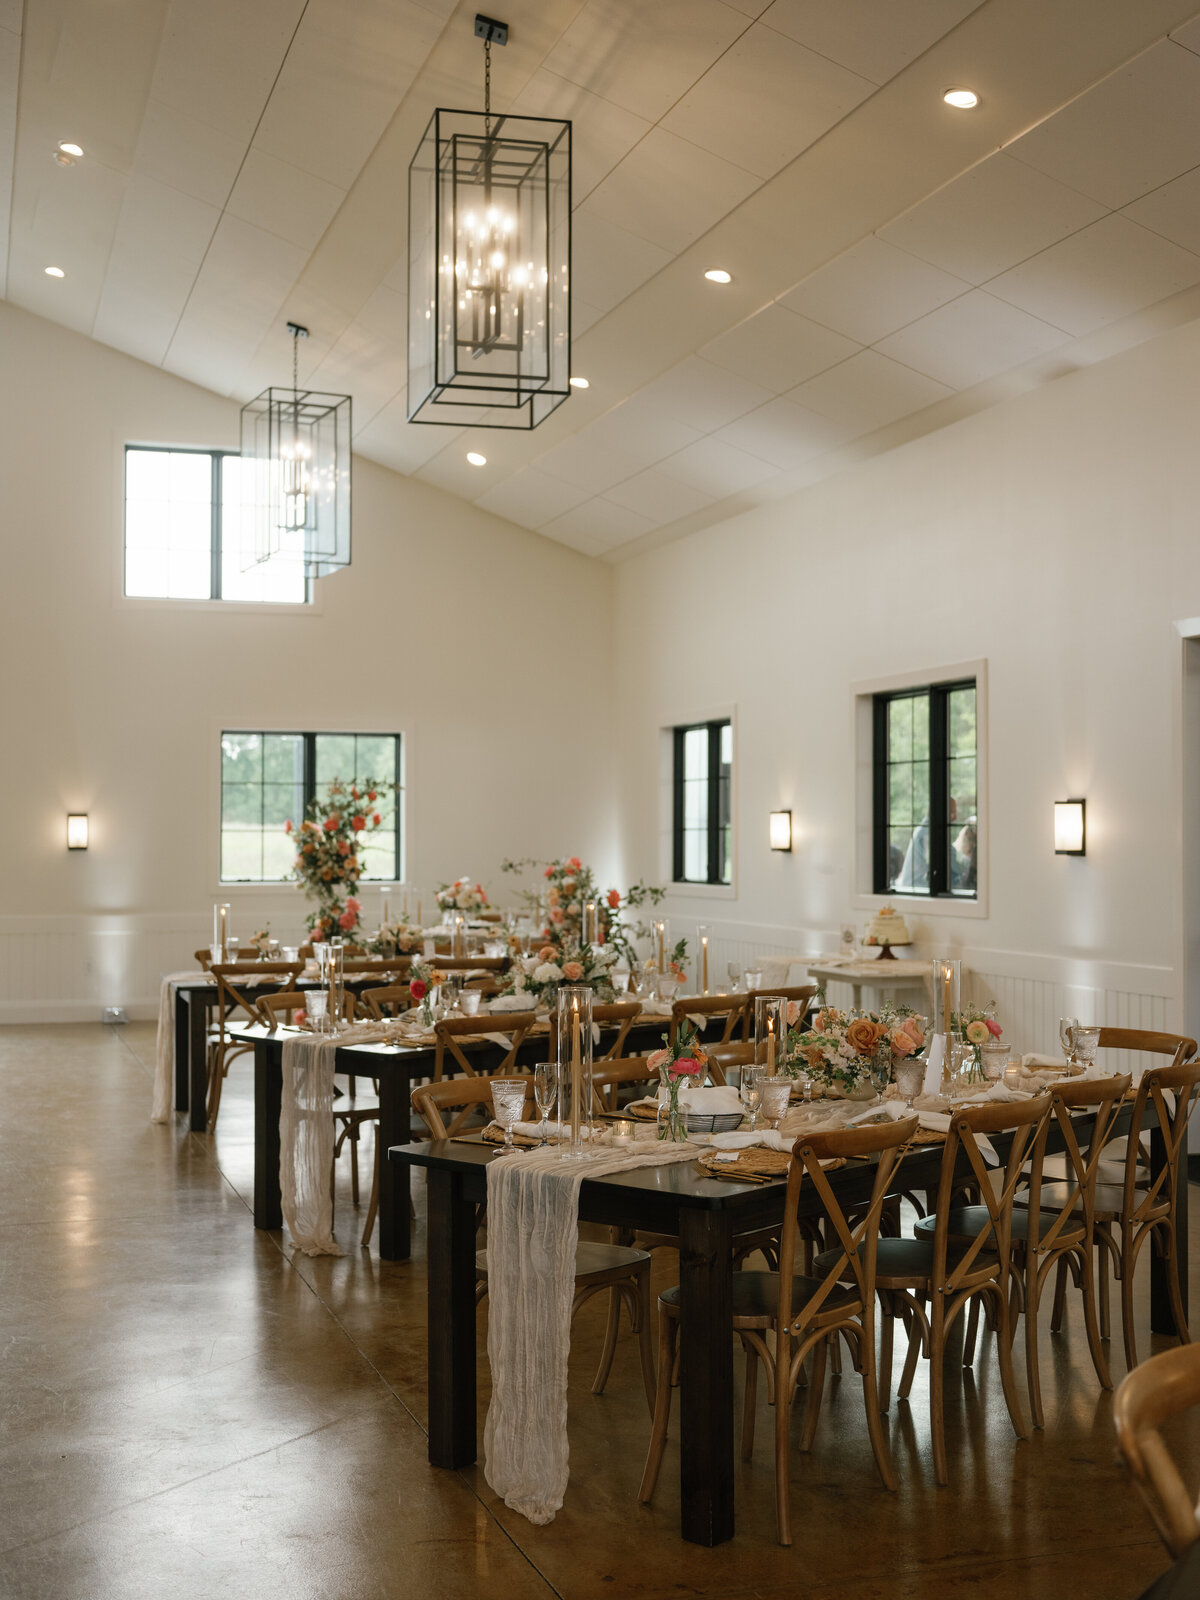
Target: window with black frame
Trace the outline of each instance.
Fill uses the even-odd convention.
[[[970,679],[880,693],[873,697],[874,848],[873,891],[879,893],[970,899],[977,897],[978,851],[976,682]]]
[[[673,881],[726,886],[732,882],[731,790],[733,743],[731,720],[722,719],[674,728],[673,735]]]
[[[221,882],[277,882],[291,879],[296,842],[284,829],[289,819],[295,826],[304,818],[306,806],[336,778],[353,785],[369,780],[401,784],[401,735],[388,734],[225,731],[221,737]],[[402,790],[380,792],[374,807],[384,819],[380,829],[363,836],[361,852],[365,880],[398,881],[402,875]]]

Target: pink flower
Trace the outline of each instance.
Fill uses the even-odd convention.
[[[361,903],[355,896],[349,896],[346,903],[348,909],[352,909],[357,915],[361,910]]]
[[[563,969],[564,977],[571,982],[578,982],[584,976],[584,968],[579,962],[571,961],[564,964]]]
[[[899,1025],[913,1040],[916,1049],[923,1048],[925,1041],[925,1037],[917,1017],[908,1017]]]
[[[657,1071],[670,1060],[670,1051],[666,1049],[661,1049],[650,1054],[646,1063],[648,1072],[652,1074]]]
[[[381,817],[379,813],[373,813],[372,820],[374,826],[379,826],[381,821]]]
[[[335,831],[340,824],[340,818],[335,813],[326,818],[323,825],[324,829],[327,833],[331,833]]]
[[[351,847],[348,841],[340,840],[337,844],[337,850],[340,855],[347,856],[350,852]]]
[[[580,858],[573,856],[566,863],[567,867],[575,871],[580,871],[582,864]]]
[[[305,1010],[301,1009],[293,1013],[293,1021],[294,1025],[299,1026],[303,1025],[307,1023],[307,1015]]]
[[[427,985],[425,981],[418,978],[411,980],[409,987],[411,997],[418,1002],[424,998],[427,992]]]
[[[564,918],[564,913],[561,907],[555,906],[551,912],[551,921],[557,924],[563,923]]]
[[[541,947],[538,953],[539,961],[544,962],[552,961],[557,953],[554,946],[548,944]]]
[[[374,802],[377,797],[377,790],[369,790],[367,797],[369,802]]]
[[[569,878],[564,880],[563,885],[563,891],[568,894],[572,893],[576,887],[575,880]]]
[[[677,1059],[668,1066],[668,1072],[673,1076],[693,1076],[701,1074],[704,1069],[704,1063],[690,1056],[684,1056]]]
[[[285,832],[289,834],[293,831],[293,826],[292,822],[289,818],[285,823]]]
[[[338,925],[345,931],[349,931],[354,928],[358,920],[358,913],[348,908],[338,917]]]
[[[984,1018],[985,1025],[993,1037],[999,1038],[1003,1031],[1001,1025],[992,1018]]]
[[[366,827],[366,819],[364,815],[360,814],[355,814],[351,820],[351,825],[354,831],[360,831]]]
[[[913,1053],[916,1048],[916,1044],[908,1030],[902,1027],[898,1027],[890,1034],[890,1043],[893,1051],[897,1056],[905,1057]]]
[[[544,876],[548,879],[552,877],[554,870],[552,866],[547,866],[544,872]]]
[[[802,1008],[799,1002],[793,1001],[787,1002],[787,1025],[790,1027],[795,1025],[799,1021],[802,1014]]]

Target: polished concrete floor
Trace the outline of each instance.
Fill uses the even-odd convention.
[[[763,1406],[754,1461],[737,1467],[738,1538],[712,1551],[679,1541],[677,1442],[669,1452],[653,1508],[635,1504],[648,1424],[632,1341],[623,1339],[607,1395],[589,1394],[603,1312],[582,1311],[572,1346],[571,1485],[560,1517],[539,1530],[497,1503],[478,1468],[447,1474],[425,1462],[423,1224],[411,1263],[390,1265],[355,1249],[343,1259],[290,1260],[281,1235],[255,1233],[250,1216],[252,1115],[249,1066],[234,1064],[215,1140],[148,1123],[153,1028],[140,1025],[0,1028],[0,1428],[0,1596],[5,1600],[383,1600],[405,1595],[534,1597],[681,1596],[894,1600],[949,1594],[1131,1600],[1167,1565],[1142,1506],[1114,1467],[1110,1398],[1097,1389],[1077,1317],[1065,1337],[1044,1340],[1047,1429],[1018,1446],[1005,1416],[989,1341],[973,1372],[949,1380],[950,1489],[933,1487],[923,1389],[892,1409],[889,1426],[902,1489],[892,1496],[877,1487],[854,1377],[834,1382],[811,1457],[793,1456],[794,1547],[775,1544],[769,1414]],[[1182,1427],[1173,1441],[1200,1477],[1200,1427]],[[343,1242],[355,1235],[344,1174],[337,1209]]]

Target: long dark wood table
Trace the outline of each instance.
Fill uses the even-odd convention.
[[[680,1256],[680,1403],[681,1533],[685,1540],[712,1547],[734,1536],[734,1432],[732,1286],[734,1234],[780,1223],[786,1189],[783,1181],[753,1185],[706,1177],[692,1161],[620,1172],[582,1182],[579,1206],[580,1221],[678,1236]],[[435,1467],[460,1468],[476,1460],[476,1207],[486,1196],[486,1169],[494,1151],[455,1141],[388,1145],[388,1168],[424,1167],[428,1174],[427,1256],[429,1460]],[[935,1189],[942,1160],[941,1145],[911,1150],[896,1169],[895,1190]],[[844,1207],[870,1199],[874,1162],[861,1160],[829,1174]],[[1177,1335],[1162,1261],[1152,1252],[1151,1325],[1155,1332]],[[1188,1306],[1186,1148],[1180,1158],[1177,1253],[1183,1302]],[[1166,1158],[1158,1126],[1151,1124],[1151,1168],[1156,1175]],[[802,1215],[820,1215],[820,1204],[808,1185],[799,1202]],[[1053,1154],[1063,1149],[1061,1135],[1052,1127],[1046,1148]],[[1003,1161],[1011,1140],[995,1134],[991,1139]],[[1117,1134],[1128,1128],[1128,1110],[1114,1127]],[[1081,1138],[1091,1118],[1076,1118]],[[971,1174],[964,1156],[963,1177]]]
[[[258,1024],[227,1029],[230,1038],[254,1045],[255,1113],[254,1223],[257,1228],[274,1229],[282,1227],[279,1171],[283,1041],[287,1033],[270,1031]],[[435,1046],[410,1047],[377,1043],[341,1046],[335,1053],[336,1073],[379,1080],[380,1123],[376,1137],[381,1151],[411,1140],[411,1097],[413,1086],[432,1076]],[[406,1260],[411,1253],[410,1169],[385,1160],[380,1163],[379,1208],[379,1254],[386,1260]],[[654,1048],[667,1024],[664,1018],[653,1018],[630,1029],[627,1046],[633,1054]],[[468,1046],[482,1076],[497,1068],[508,1053],[498,1044],[478,1038]],[[528,1066],[545,1057],[548,1038],[544,1032],[527,1035],[517,1055],[518,1065]],[[495,1016],[496,1032],[504,1032],[504,1015]]]

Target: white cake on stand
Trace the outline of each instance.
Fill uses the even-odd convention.
[[[889,905],[884,905],[870,921],[862,942],[865,947],[880,947],[880,959],[894,959],[893,946],[905,946],[911,943],[911,937],[902,914]]]

